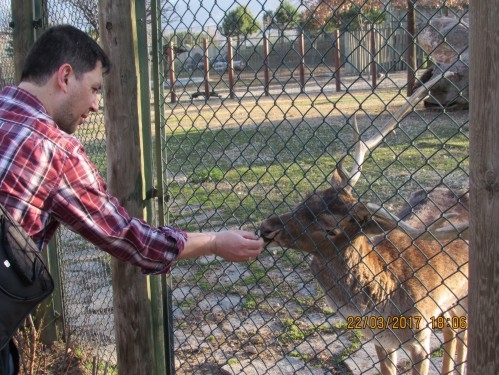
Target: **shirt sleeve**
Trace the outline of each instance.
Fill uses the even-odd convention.
[[[166,226],[162,227],[152,227],[142,219],[131,217],[119,203],[116,198],[108,194],[105,182],[84,152],[79,152],[71,155],[65,162],[60,182],[53,195],[53,201],[52,208],[54,216],[63,224],[112,256],[141,268],[144,273],[151,274],[168,273],[173,262],[183,250],[187,238],[186,233],[178,229]]]

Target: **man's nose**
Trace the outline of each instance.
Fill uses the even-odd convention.
[[[96,95],[90,107],[90,110],[93,112],[97,112],[99,108],[100,99],[99,96]]]

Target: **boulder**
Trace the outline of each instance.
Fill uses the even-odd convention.
[[[439,106],[443,106],[447,108],[464,109],[468,109],[469,105],[469,28],[468,17],[459,18],[449,17],[439,17],[433,19],[421,29],[418,35],[418,45],[428,54],[432,64],[422,75],[419,80],[422,84],[428,81],[434,76],[448,71],[456,73],[451,78],[447,79],[443,79],[434,86],[431,90],[431,96],[424,101],[426,107]]]

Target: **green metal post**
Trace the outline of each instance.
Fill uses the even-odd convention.
[[[168,223],[167,216],[165,210],[165,199],[164,184],[163,161],[166,157],[163,152],[163,145],[162,141],[164,134],[164,102],[160,94],[163,89],[163,73],[163,69],[160,69],[163,63],[163,52],[161,16],[161,11],[160,2],[156,0],[151,0],[152,36],[152,73],[154,85],[154,111],[155,133],[156,184],[158,192],[158,225],[164,225]],[[161,312],[162,332],[164,345],[165,365],[164,375],[175,375],[174,362],[175,364],[174,351],[173,322],[171,282],[171,277],[163,275],[159,278],[160,284],[155,291],[160,299],[161,309],[157,305],[158,313]],[[161,319],[157,317],[158,321]]]
[[[48,28],[48,15],[47,2],[43,0],[33,0],[34,18],[34,35],[35,41],[40,35],[40,34]]]
[[[12,0],[12,19],[15,59],[16,82],[19,82],[22,67],[26,55],[29,49],[40,34],[47,26],[47,14],[46,3],[41,0],[35,0],[32,2],[21,2]],[[59,339],[63,328],[61,317],[63,313],[63,299],[60,270],[57,251],[58,247],[58,242],[56,236],[49,244],[47,248],[42,255],[51,274],[55,285],[54,291],[50,298],[40,305],[40,309],[35,317],[36,320],[43,319],[43,329],[41,333],[41,341],[47,344],[51,343]]]
[[[149,276],[149,289],[151,304],[151,309],[152,329],[154,348],[154,371],[155,375],[162,375],[167,373],[165,367],[165,344],[163,332],[163,314],[161,282],[161,276]],[[147,33],[145,1],[141,0],[136,0],[137,32],[139,40],[138,44],[141,96],[141,100],[143,108],[150,108],[149,69],[148,57],[149,49]],[[148,150],[148,152],[144,152],[144,178],[150,186],[146,186],[146,191],[154,192],[154,186],[152,144],[151,118],[150,111],[144,110],[142,113],[144,125],[148,124],[150,126],[143,126],[143,141],[144,151]],[[151,200],[146,200],[146,219],[150,224],[153,220],[153,205]],[[155,193],[150,193],[149,196],[153,197]]]
[[[59,246],[59,242],[56,235],[49,244],[46,250],[43,254],[44,259],[51,275],[54,281],[54,291],[49,299],[42,306],[41,316],[43,317],[44,324],[41,338],[42,342],[48,345],[61,338],[62,332],[65,334],[64,329],[63,319],[61,319],[63,315],[63,298],[60,268],[57,250]]]

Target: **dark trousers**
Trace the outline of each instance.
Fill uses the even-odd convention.
[[[19,373],[19,353],[17,348],[13,341],[11,340],[8,345],[5,346],[0,352],[0,375],[15,375]]]

